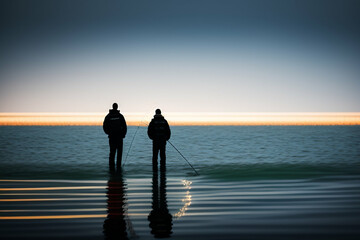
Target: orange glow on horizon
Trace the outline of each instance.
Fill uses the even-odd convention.
[[[107,187],[103,186],[78,186],[74,187],[48,187],[30,188],[0,188],[0,191],[41,191],[58,190],[72,190],[89,189],[104,189]]]
[[[52,219],[66,219],[85,218],[106,218],[107,216],[107,214],[86,214],[82,215],[55,215],[35,216],[0,216],[0,220],[33,220]],[[135,213],[128,213],[125,215],[130,216],[147,216],[147,214]]]
[[[232,125],[236,126],[247,125],[360,125],[360,112],[348,113],[170,113],[164,114],[170,125],[175,126],[209,126]],[[0,126],[89,126],[101,126],[106,113],[0,113]],[[123,113],[129,126],[147,126],[152,118],[152,114],[138,113]]]
[[[65,219],[84,218],[104,218],[108,215],[102,214],[87,214],[85,215],[62,215],[44,216],[8,216],[4,217],[2,216],[1,215],[0,220],[32,220],[51,219]]]
[[[31,198],[19,199],[0,199],[0,202],[31,202],[48,201],[75,201],[92,200],[101,200],[105,198],[100,197],[96,198],[92,197],[94,198],[85,197],[87,198],[35,198],[29,199]]]

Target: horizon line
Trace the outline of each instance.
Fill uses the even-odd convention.
[[[360,112],[165,112],[165,117],[171,126],[231,126],[286,125],[360,125]],[[61,113],[51,112],[2,112],[0,115],[0,126],[101,126],[104,118],[107,112],[65,112]],[[149,123],[154,113],[144,112],[121,112],[125,117],[128,126],[144,126]]]

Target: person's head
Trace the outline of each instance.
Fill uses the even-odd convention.
[[[113,103],[112,107],[113,107],[114,110],[117,110],[118,108],[118,104],[117,103]]]
[[[160,109],[156,109],[155,113],[157,114],[161,114],[161,110]]]

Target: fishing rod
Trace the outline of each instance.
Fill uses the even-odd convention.
[[[136,135],[138,131],[142,121],[141,121],[138,126],[134,134],[128,150],[127,153],[127,154],[123,163],[122,166],[125,166],[127,159],[133,143]]]
[[[136,135],[144,119],[147,114],[145,114],[139,123],[139,124],[134,134],[128,150],[124,161],[122,165],[123,166],[125,166],[127,159],[133,143]]]
[[[200,175],[192,165],[185,157],[169,140],[166,141],[169,142],[171,145],[182,157],[189,165],[195,172],[197,175]]]
[[[124,167],[125,165],[130,151],[136,135],[139,129],[142,122],[141,120],[134,134],[128,150],[127,153],[127,154],[124,161],[122,165]],[[192,165],[178,149],[168,140],[167,140],[171,145],[182,157],[194,171],[197,175],[200,175]]]

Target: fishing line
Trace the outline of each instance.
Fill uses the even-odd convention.
[[[128,150],[127,153],[127,154],[123,163],[122,166],[125,166],[127,159],[133,143],[136,135],[142,122],[141,120],[134,134]]]
[[[192,165],[184,156],[169,140],[166,142],[169,142],[174,148],[182,157],[189,165],[195,172],[197,175],[200,175]]]
[[[134,134],[128,150],[127,154],[123,163],[122,166],[125,166],[127,159],[133,143],[136,135],[139,129],[139,128],[147,115],[146,112],[139,124]]]

